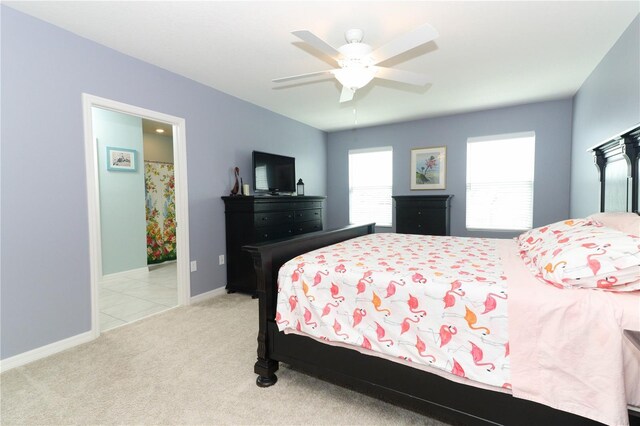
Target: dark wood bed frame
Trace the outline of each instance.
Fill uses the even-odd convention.
[[[639,168],[640,152],[640,125],[611,139],[590,149],[594,156],[594,162],[598,170],[600,183],[600,211],[622,211],[639,212],[640,184],[640,172]]]
[[[248,246],[243,249],[251,253],[256,271],[259,302],[258,358],[254,368],[258,386],[267,387],[277,383],[276,372],[281,362],[306,373],[453,424],[562,425],[598,424],[593,421],[504,393],[486,390],[453,382],[436,375],[377,357],[364,355],[357,351],[323,344],[311,338],[279,332],[275,323],[277,296],[277,273],[282,264],[300,254],[338,242],[375,232],[375,224],[369,224],[310,234],[270,243]],[[602,178],[602,212],[605,208],[604,198],[606,191],[621,192],[619,188],[611,189],[604,183],[607,164],[623,156],[627,163],[629,172],[624,184],[628,211],[638,211],[638,161],[640,154],[640,127],[603,143],[593,149]],[[640,425],[640,414],[630,410],[630,423]]]

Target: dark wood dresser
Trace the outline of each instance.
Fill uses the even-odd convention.
[[[396,233],[450,236],[450,202],[453,195],[429,195],[427,196],[394,196],[396,212]]]
[[[247,196],[238,196],[232,197],[226,196],[222,198],[225,204],[227,271],[227,282],[226,289],[230,292],[241,292],[254,294],[256,290],[256,278],[251,256],[242,250],[242,246],[257,243],[323,230],[322,216],[323,202],[326,197],[318,196],[265,196],[261,197]]]

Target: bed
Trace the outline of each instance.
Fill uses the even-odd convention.
[[[286,275],[297,278],[295,260],[306,253],[317,250],[322,254],[312,254],[321,261],[327,246],[334,244],[345,244],[355,238],[366,239],[376,230],[371,224],[311,234],[274,243],[244,247],[251,253],[258,280],[259,314],[258,359],[254,367],[258,386],[269,387],[277,382],[276,374],[280,361],[305,372],[452,423],[547,424],[587,424],[594,421],[568,412],[581,412],[556,403],[538,399],[526,390],[523,397],[513,397],[509,382],[500,384],[500,380],[478,386],[461,380],[453,381],[451,376],[467,375],[473,367],[459,366],[447,359],[439,368],[427,365],[416,368],[415,358],[402,360],[368,354],[366,350],[375,339],[385,341],[374,325],[366,345],[360,337],[360,350],[340,344],[329,344],[323,334],[314,337],[295,327],[285,333],[278,329],[291,320],[282,316],[288,309],[286,300],[278,302],[278,273],[283,265],[293,260],[293,268]],[[594,159],[601,172],[603,211],[618,210],[638,212],[638,155],[640,144],[639,130],[635,129],[594,148]],[[619,331],[611,343],[621,345],[622,351],[612,350],[613,358],[630,369],[624,369],[632,378],[622,379],[631,382],[637,376],[640,356],[630,340]],[[482,323],[482,311],[499,307],[505,294],[497,290],[489,300],[486,295],[480,297],[490,306],[479,306],[478,301],[465,300],[472,315],[457,315],[470,326],[480,329],[488,326]],[[340,298],[347,287],[334,289],[331,281],[323,284],[321,272],[319,277],[312,276],[292,286],[303,292],[296,302],[301,302],[325,286],[327,297]],[[435,349],[451,335],[437,333],[434,326],[426,327],[434,337],[433,342],[405,339],[412,344],[407,347],[424,355],[428,364],[435,355],[423,350],[431,345]],[[384,316],[388,293],[400,293],[404,286],[399,284],[392,289],[379,288],[372,299],[369,293],[365,298],[370,310]],[[463,352],[472,363],[483,364],[489,359],[489,351],[477,341],[468,341]],[[640,325],[634,315],[637,291],[618,298],[631,316],[626,318],[625,328],[640,330]],[[339,316],[332,319],[332,334],[346,335],[348,323],[356,323],[356,317],[341,321]],[[387,318],[388,324],[394,324],[407,337],[419,319],[415,315],[407,324]],[[544,369],[539,376],[547,387],[562,386],[562,382],[553,382],[562,372],[546,376]],[[420,311],[422,301],[415,302],[405,294],[403,300],[412,314]],[[623,424],[628,420],[602,416],[593,413],[589,417],[609,423]],[[449,296],[462,307],[460,287],[451,286]],[[565,335],[577,345],[581,342],[580,330],[574,328]],[[628,419],[634,424],[640,421],[640,414],[630,408]],[[319,318],[309,315],[301,321],[312,328]],[[364,288],[373,288],[372,277],[362,274]],[[506,368],[527,368],[526,363],[512,361]],[[337,265],[320,263],[320,269],[315,270],[316,274],[324,268],[336,270]],[[562,291],[538,282],[545,292]],[[626,164],[627,175],[620,179],[620,164]],[[606,293],[592,290],[578,290],[582,295]],[[380,243],[369,242],[367,257],[371,257],[371,247]],[[488,336],[480,331],[479,342],[484,342]],[[563,356],[583,357],[582,351]],[[353,290],[358,296],[358,282],[352,282]],[[377,324],[384,326],[385,317],[379,317]],[[497,363],[489,368],[490,372],[500,368]],[[512,343],[510,357],[517,356]],[[637,398],[638,390],[626,390]],[[560,406],[561,410],[552,408],[548,405]],[[334,305],[328,304],[329,315]],[[508,303],[518,306],[511,298]],[[510,350],[503,346],[503,354]],[[449,302],[443,297],[444,307]],[[506,257],[506,252],[500,251],[501,256]],[[582,398],[592,398],[588,393]],[[321,317],[325,312],[316,312]],[[538,338],[545,337],[542,331]]]

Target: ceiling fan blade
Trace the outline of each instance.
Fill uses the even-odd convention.
[[[381,67],[376,67],[377,70],[375,76],[377,78],[394,81],[405,83],[418,86],[423,86],[431,82],[431,78],[427,75],[406,71],[391,68]]]
[[[348,88],[343,86],[340,98],[340,103],[351,101],[353,99],[355,92],[354,90]]]
[[[384,61],[433,40],[439,36],[439,32],[429,24],[425,24],[397,38],[375,50],[371,55],[376,64]]]
[[[318,75],[327,74],[332,75],[333,77],[332,71],[334,70],[324,70],[326,71],[321,71],[291,76],[280,78],[279,78],[272,80],[272,82],[277,83],[283,82],[291,80],[309,77]]]
[[[318,50],[330,56],[330,57],[335,58],[339,56],[340,52],[332,46],[330,45],[308,30],[298,30],[291,33],[296,36]]]

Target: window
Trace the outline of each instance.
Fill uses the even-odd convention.
[[[356,224],[374,222],[379,226],[391,227],[392,223],[392,147],[382,147],[349,151],[349,223]]]
[[[466,229],[487,230],[523,230],[532,228],[535,139],[535,132],[525,132],[516,134],[469,138],[467,144]]]

